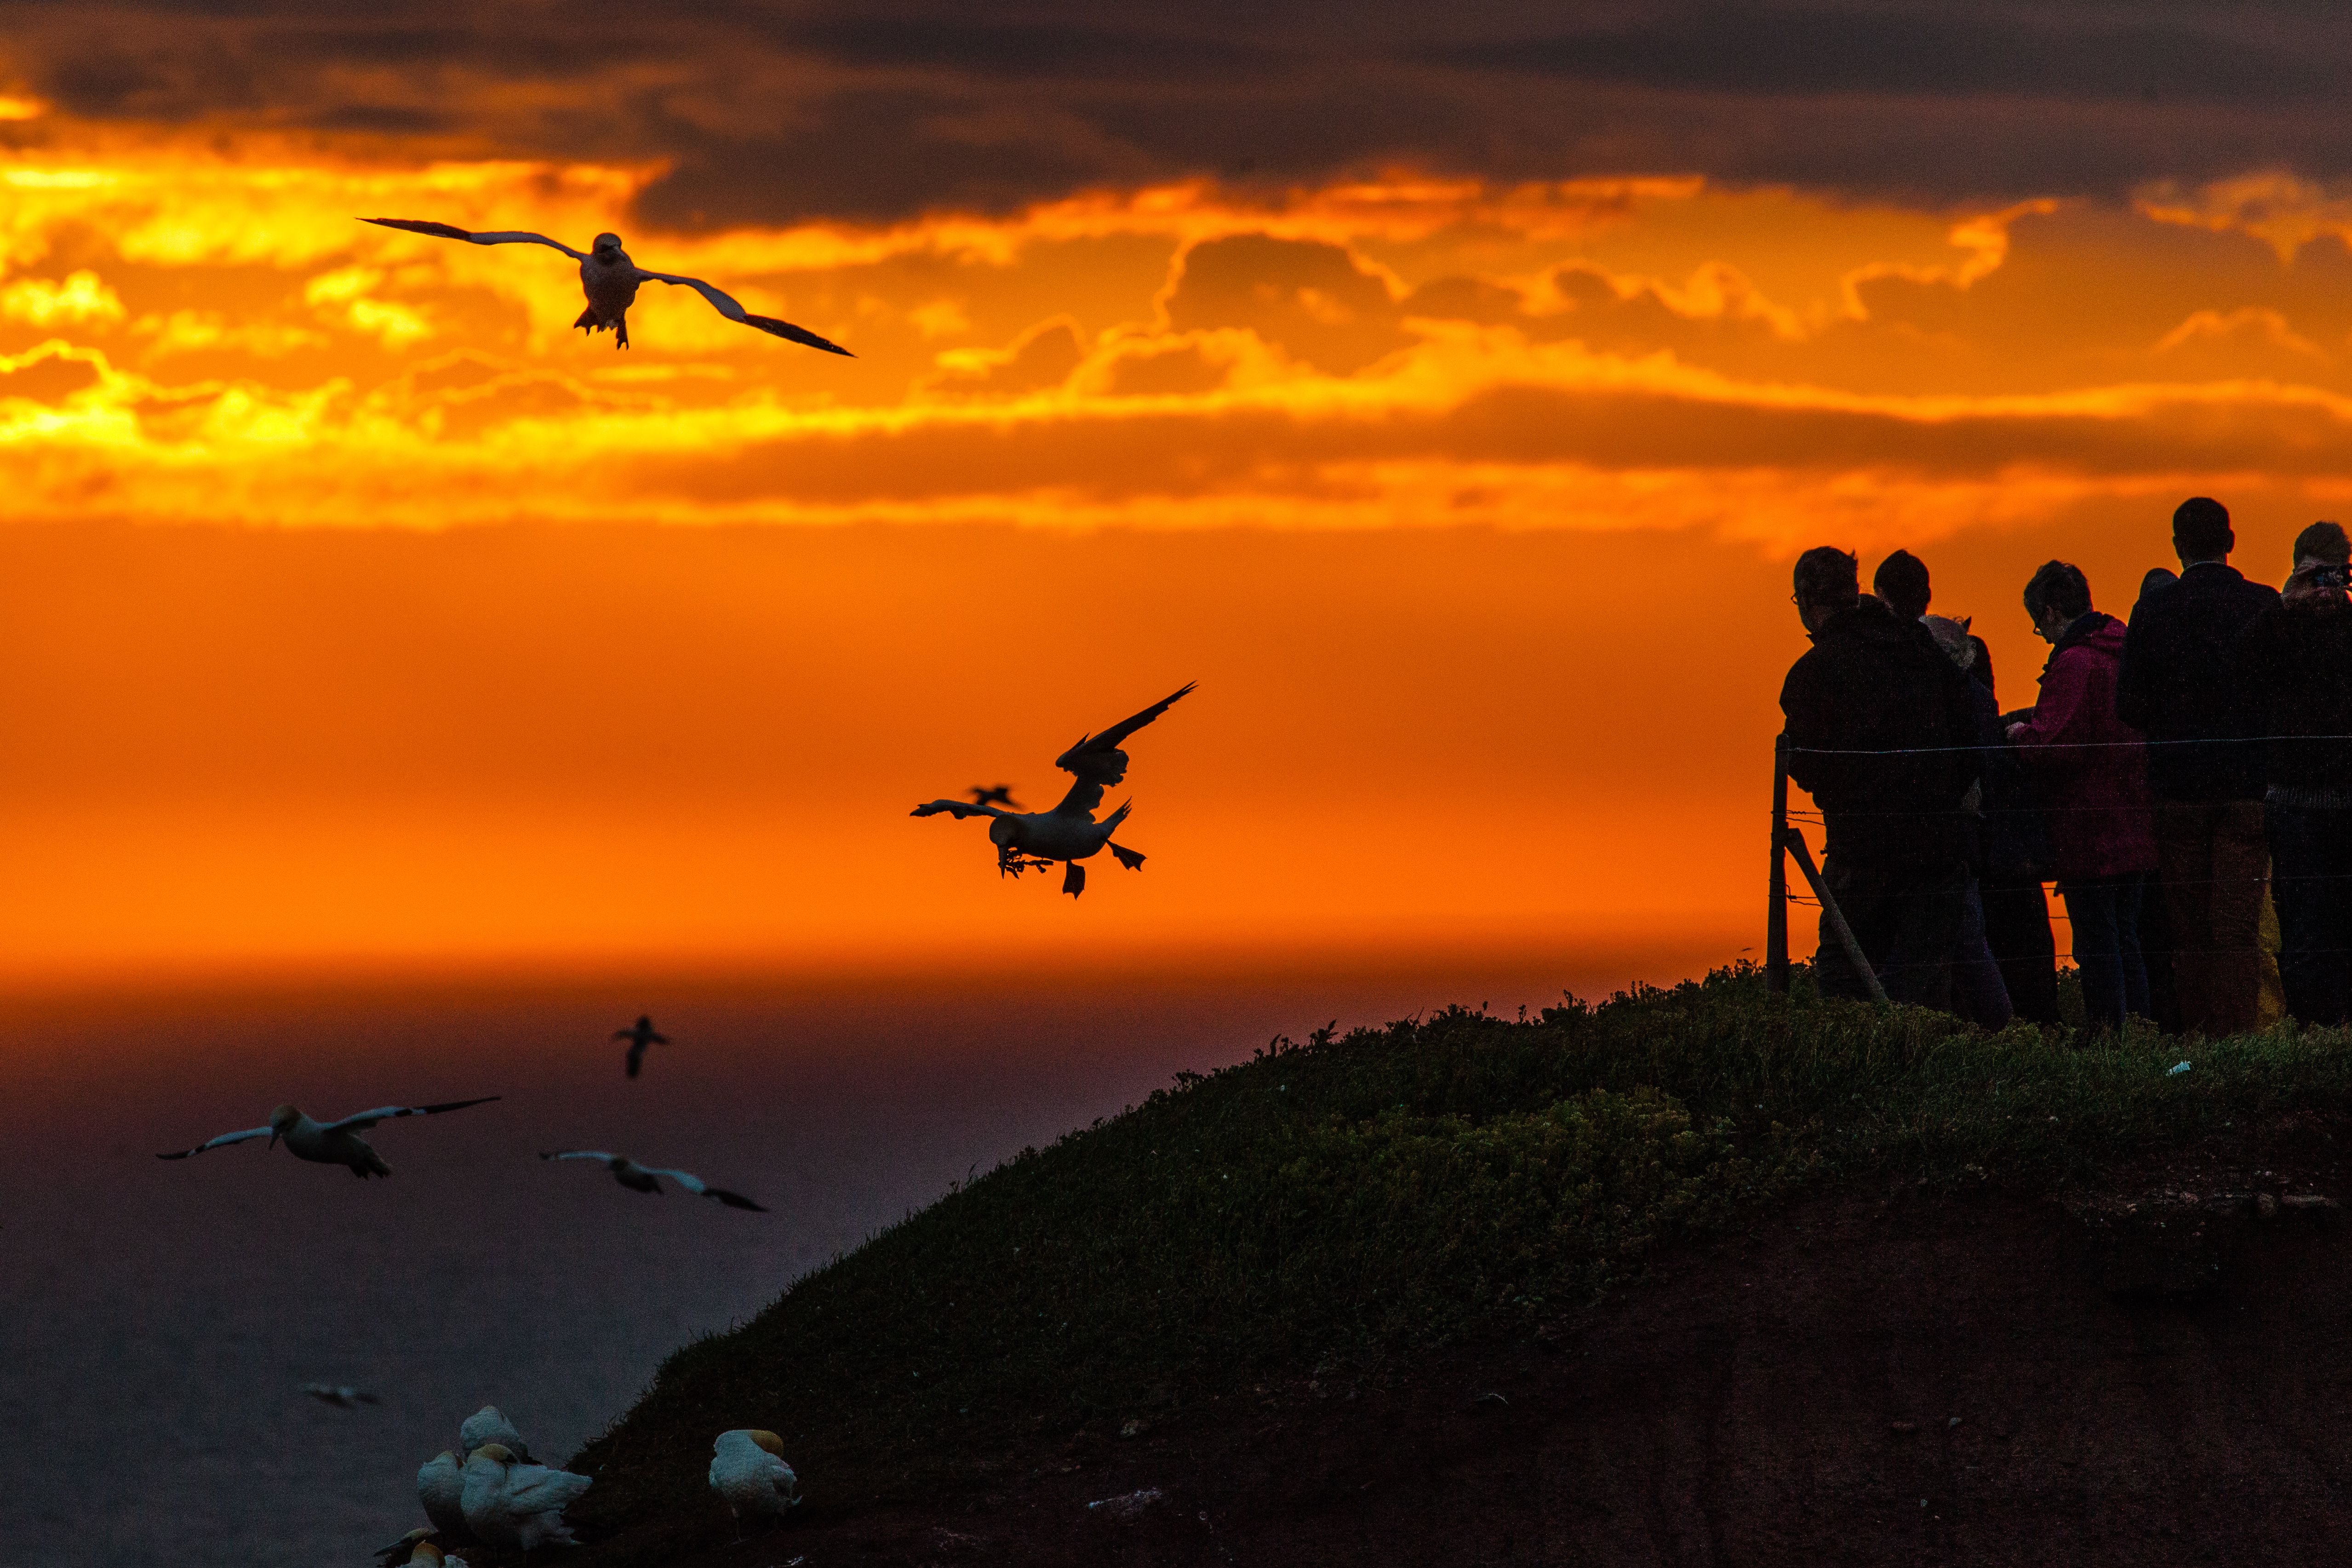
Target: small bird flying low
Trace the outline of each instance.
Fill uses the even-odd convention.
[[[1082,894],[1087,878],[1082,862],[1108,847],[1125,868],[1140,869],[1146,856],[1111,842],[1110,835],[1129,815],[1132,802],[1124,803],[1098,823],[1093,816],[1108,787],[1123,782],[1129,757],[1118,745],[1195,688],[1191,682],[1171,695],[1099,733],[1083,736],[1055,760],[1055,766],[1075,775],[1077,781],[1051,812],[1018,813],[987,804],[939,799],[919,805],[909,814],[919,818],[945,812],[960,819],[976,816],[991,816],[989,837],[997,849],[1000,875],[1020,876],[1028,869],[1043,869],[1058,861],[1066,863],[1062,890],[1075,898]]]
[[[992,786],[973,786],[966,792],[974,805],[982,806],[999,805],[1013,809],[1018,809],[1018,804],[1012,799],[1010,785],[999,784]]]
[[[543,235],[524,231],[467,231],[436,221],[368,217],[360,222],[483,246],[514,243],[536,244],[557,249],[578,261],[587,308],[572,325],[583,331],[614,331],[617,349],[629,348],[625,312],[645,280],[690,287],[730,320],[824,352],[851,357],[848,351],[807,330],[781,320],[748,313],[740,302],[702,279],[638,268],[629,258],[619,237],[609,232],[597,235],[586,254]]]
[[[352,1115],[331,1123],[319,1123],[289,1103],[275,1108],[266,1126],[217,1136],[192,1149],[158,1154],[158,1159],[181,1160],[217,1148],[268,1136],[273,1149],[282,1137],[290,1152],[302,1161],[347,1166],[357,1178],[391,1175],[391,1168],[358,1133],[383,1121],[444,1113],[497,1100],[500,1095],[415,1107],[383,1107]]]
[[[667,1037],[656,1031],[648,1016],[641,1016],[632,1027],[614,1032],[612,1037],[615,1042],[625,1041],[630,1045],[625,1062],[625,1075],[633,1079],[639,1076],[645,1053],[650,1045],[669,1043]]]
[[[355,1408],[361,1405],[376,1405],[382,1403],[376,1395],[348,1385],[331,1385],[319,1383],[308,1383],[302,1385],[302,1392],[323,1404],[344,1409]]]
[[[667,1176],[691,1194],[714,1199],[730,1207],[756,1212],[768,1212],[764,1206],[741,1194],[708,1185],[693,1173],[676,1169],[643,1167],[625,1156],[593,1151],[543,1152],[538,1156],[544,1161],[591,1160],[602,1162],[622,1186],[642,1193],[664,1195],[658,1178]]]

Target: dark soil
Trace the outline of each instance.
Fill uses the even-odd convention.
[[[2119,1564],[2352,1562],[2352,1244],[2327,1200],[2344,1188],[2335,1137],[2315,1121],[2272,1128],[2259,1147],[2152,1165],[2057,1199],[1902,1184],[1852,1187],[1789,1207],[1744,1236],[1667,1248],[1643,1279],[1537,1336],[1437,1352],[1366,1382],[1332,1374],[1207,1403],[1129,1436],[1106,1424],[990,1456],[927,1502],[828,1495],[824,1475],[804,1476],[810,1501],[788,1525],[735,1546],[721,1510],[641,1524],[565,1559],[578,1567],[765,1568],[772,1564]]]

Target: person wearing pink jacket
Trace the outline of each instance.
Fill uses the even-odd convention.
[[[2088,1025],[2095,1030],[2120,1028],[2127,1013],[2147,1017],[2152,1010],[2137,926],[2146,881],[2157,860],[2144,738],[2116,715],[2116,687],[2126,632],[2125,624],[2093,608],[2089,584],[2079,568],[2053,560],[2039,569],[2023,592],[2024,605],[2037,633],[2053,646],[2032,713],[2006,731],[2033,773],[2046,817],[2053,870],[2066,904]]]

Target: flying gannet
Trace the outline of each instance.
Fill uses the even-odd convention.
[[[541,1466],[518,1463],[514,1455],[500,1444],[489,1443],[475,1450],[463,1466],[462,1507],[466,1522],[477,1539],[493,1548],[520,1550],[527,1553],[546,1543],[573,1544],[573,1536],[561,1514],[591,1487],[592,1478]]]
[[[1110,842],[1110,835],[1128,816],[1132,803],[1125,803],[1098,823],[1091,814],[1103,801],[1105,788],[1123,781],[1129,758],[1118,744],[1195,688],[1191,682],[1170,696],[1098,734],[1084,736],[1055,760],[1055,766],[1075,775],[1077,781],[1052,812],[1018,813],[986,805],[939,799],[916,806],[910,815],[920,817],[945,812],[960,819],[979,815],[992,817],[988,837],[998,850],[1000,874],[1015,875],[1059,861],[1067,863],[1062,890],[1076,898],[1083,892],[1086,878],[1082,862],[1108,847],[1125,868],[1139,869],[1146,856]]]
[[[356,1408],[359,1405],[378,1405],[381,1402],[376,1395],[348,1385],[332,1385],[317,1383],[308,1383],[302,1385],[302,1392],[323,1404],[345,1409]]]
[[[782,1457],[782,1441],[774,1432],[765,1430],[740,1429],[721,1433],[714,1444],[714,1458],[709,1470],[709,1484],[729,1506],[741,1540],[743,1517],[780,1517],[801,1502],[796,1475]]]
[[[352,1115],[331,1123],[319,1123],[290,1104],[278,1106],[263,1127],[217,1136],[192,1149],[158,1154],[161,1159],[180,1160],[217,1148],[267,1136],[273,1149],[281,1138],[294,1156],[307,1162],[347,1166],[356,1177],[390,1176],[392,1169],[358,1133],[387,1120],[443,1113],[497,1100],[499,1095],[415,1107],[383,1107]]]
[[[434,1528],[443,1539],[461,1545],[474,1541],[462,1510],[463,1479],[461,1459],[456,1452],[445,1450],[421,1466],[416,1477],[418,1499]]]
[[[709,1186],[698,1175],[677,1169],[644,1167],[625,1156],[595,1151],[543,1152],[538,1156],[544,1161],[585,1160],[602,1161],[620,1184],[635,1192],[665,1195],[657,1177],[668,1176],[694,1195],[710,1197],[730,1207],[763,1213],[769,1211],[753,1200],[733,1192]]]
[[[644,1056],[650,1044],[669,1044],[667,1037],[656,1032],[648,1016],[642,1015],[632,1027],[614,1032],[612,1037],[614,1042],[627,1041],[630,1047],[625,1063],[625,1075],[633,1079],[639,1075]]]
[[[436,221],[370,217],[360,222],[483,246],[528,242],[557,249],[578,261],[587,308],[572,325],[585,331],[615,331],[617,349],[630,346],[625,313],[645,280],[691,287],[726,318],[779,337],[829,353],[852,357],[846,350],[805,329],[774,318],[751,314],[733,298],[700,279],[641,269],[628,257],[618,236],[608,232],[596,236],[587,254],[542,235],[525,231],[471,232]]]

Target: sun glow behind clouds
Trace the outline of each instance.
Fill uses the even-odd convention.
[[[251,142],[233,159],[183,143],[124,138],[11,153],[0,167],[0,473],[24,515],[432,526],[510,517],[764,522],[1013,519],[1034,524],[1715,526],[1785,550],[1825,520],[1849,539],[1940,533],[1987,516],[2031,517],[2247,474],[2323,495],[2346,484],[2347,310],[2338,212],[2320,194],[2274,181],[2151,196],[2136,214],[2036,201],[1992,213],[1919,213],[1660,179],[1509,186],[1396,177],[1248,201],[1201,183],[1092,195],[1007,216],[672,236],[632,233],[628,207],[657,169],[500,162],[415,165]],[[698,275],[856,349],[855,362],[799,352],[726,322],[686,291],[647,286],[626,358],[569,331],[580,300],[571,264],[541,247],[478,248],[365,227],[353,216],[407,216],[543,231],[578,245],[606,227],[627,234],[642,263]]]

